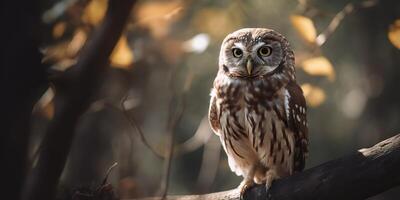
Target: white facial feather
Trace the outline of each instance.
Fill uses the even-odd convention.
[[[260,47],[265,45],[265,43],[264,42],[260,42],[258,43],[252,47],[252,51],[254,52],[258,52],[257,51]]]
[[[245,50],[246,48],[243,43],[239,42],[235,42],[237,43],[234,43],[234,47],[238,48],[242,50]]]

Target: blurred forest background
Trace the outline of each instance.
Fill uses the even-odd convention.
[[[306,169],[350,153],[360,148],[367,147],[400,132],[400,12],[400,1],[396,0],[280,0],[219,0],[140,0],[134,7],[119,41],[110,58],[110,67],[103,82],[95,87],[100,88],[89,108],[79,120],[69,156],[61,177],[58,198],[63,200],[74,188],[99,186],[110,166],[117,162],[117,166],[111,172],[108,180],[121,198],[143,197],[163,194],[168,187],[167,194],[185,194],[204,193],[233,189],[242,180],[229,170],[226,156],[222,150],[218,139],[210,130],[206,116],[208,111],[209,93],[218,68],[217,63],[220,45],[227,34],[240,28],[249,27],[262,27],[274,29],[287,37],[296,53],[297,80],[302,86],[309,106],[310,154]],[[7,48],[3,52],[22,52],[18,57],[6,57],[4,53],[1,59],[3,73],[7,64],[15,62],[29,62],[29,57],[25,57],[24,50],[31,48],[21,36],[28,31],[15,24],[35,27],[27,34],[38,41],[43,57],[41,66],[46,66],[46,80],[54,74],[62,73],[74,65],[82,47],[101,22],[107,8],[107,0],[44,0],[14,6],[18,11],[13,18],[5,18],[8,7],[2,5],[2,24],[9,25],[3,33],[1,39]],[[12,114],[15,108],[7,106],[19,103],[19,107],[29,107],[19,93],[28,92],[38,96],[30,120],[29,134],[22,139],[27,141],[29,168],[36,165],[41,141],[57,109],[57,102],[63,99],[53,98],[57,92],[51,83],[43,83],[40,88],[6,88],[13,84],[13,77],[7,77],[2,75],[2,106]],[[37,76],[43,78],[37,63],[19,72],[22,78]],[[370,200],[399,199],[400,188],[395,188]],[[2,149],[6,144],[12,136],[3,136]],[[5,126],[12,123],[18,125],[18,121],[11,122],[4,118]],[[35,12],[22,12],[33,7]],[[11,162],[21,157],[1,162]],[[9,120],[20,119],[4,116]]]

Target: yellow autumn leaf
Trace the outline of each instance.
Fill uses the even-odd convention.
[[[314,43],[317,35],[317,32],[313,22],[311,19],[301,15],[291,15],[290,19],[292,24],[297,31],[303,39],[307,41],[307,42]]]
[[[107,0],[91,0],[84,10],[82,17],[82,20],[86,23],[93,25],[95,25],[99,24],[102,20],[105,14],[107,7]]]
[[[388,35],[388,37],[390,41],[396,48],[400,49],[400,19],[397,19],[394,23],[390,25]]]
[[[52,64],[51,69],[58,71],[64,71],[75,65],[77,61],[75,58],[66,58],[62,59],[53,65]]]
[[[322,56],[318,57],[314,57],[309,59],[304,60],[301,64],[302,69],[307,73],[314,76],[327,76],[330,81],[334,81],[335,79],[335,73],[334,69],[332,65],[328,59]]]
[[[48,119],[52,119],[54,115],[55,110],[54,99],[55,93],[53,89],[52,88],[48,88],[44,94],[42,96],[37,103],[34,108],[34,111],[40,111],[38,112],[42,114]]]
[[[53,102],[52,100],[51,102],[44,106],[42,111],[44,115],[47,119],[52,119],[54,116],[55,110],[55,106]]]
[[[83,46],[85,43],[87,39],[87,35],[85,31],[81,28],[77,28],[79,29],[76,29],[74,35],[68,45],[67,49],[67,53],[69,57],[75,57],[76,55]]]
[[[320,105],[325,101],[326,97],[324,90],[316,86],[306,83],[307,84],[302,84],[301,87],[306,100],[308,106],[312,107],[316,107]]]
[[[129,47],[126,35],[122,35],[119,40],[117,44],[110,57],[111,65],[114,67],[118,68],[129,69],[133,61],[133,53],[130,47]]]
[[[53,37],[54,38],[56,39],[61,37],[64,33],[66,29],[66,23],[64,22],[58,22],[58,23],[54,25],[52,33]]]
[[[50,63],[58,61],[67,57],[68,57],[68,48],[69,42],[60,42],[53,45],[48,46],[44,48],[43,48],[42,52],[44,55],[43,59],[42,57],[42,62],[45,63]]]

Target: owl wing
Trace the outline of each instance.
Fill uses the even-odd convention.
[[[220,127],[221,127],[220,124],[217,105],[216,104],[216,96],[212,93],[210,101],[210,104],[208,116],[211,127],[215,134],[219,135]]]
[[[286,87],[287,91],[286,96],[286,101],[285,107],[286,115],[288,119],[288,125],[289,129],[291,129],[294,134],[295,142],[294,140],[295,145],[294,150],[294,168],[293,168],[295,172],[302,171],[305,166],[305,160],[308,155],[308,132],[306,112],[307,111],[306,102],[301,87],[294,82],[290,82]]]

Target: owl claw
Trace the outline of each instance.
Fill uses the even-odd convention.
[[[249,186],[244,186],[246,187],[242,187],[240,190],[240,200],[244,200],[244,195],[246,191],[251,187]]]
[[[271,184],[265,184],[266,199],[267,200],[273,199],[272,198],[272,196],[270,190],[271,192],[270,188],[271,190]]]
[[[244,180],[239,186],[240,192],[240,198],[238,199],[243,200],[244,200],[244,196],[245,192],[253,186],[254,186],[254,182],[252,181],[248,181]]]
[[[266,185],[265,189],[266,193],[267,200],[270,199],[271,199],[270,187]]]

